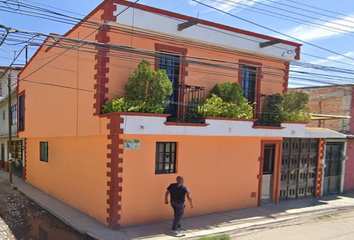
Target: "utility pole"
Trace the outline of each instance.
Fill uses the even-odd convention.
[[[12,140],[12,118],[11,99],[11,74],[9,74],[8,77],[8,114],[9,132],[9,138],[8,155],[9,173],[9,181],[11,185],[13,181],[12,178],[12,156],[11,152]]]

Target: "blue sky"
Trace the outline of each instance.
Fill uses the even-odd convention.
[[[227,1],[221,0],[199,0],[205,3],[228,12],[276,30],[354,58],[354,50],[353,46],[354,32],[354,7],[353,0],[341,0],[334,3],[333,0],[231,0]],[[191,0],[141,0],[139,3],[172,11],[192,16],[199,16],[200,18],[260,33],[283,38],[285,37],[267,30],[261,28],[241,21],[237,19],[192,2]],[[72,27],[70,25],[59,23],[27,16],[0,11],[0,24],[10,27],[46,33],[54,32],[62,35]],[[100,0],[29,0],[18,0],[25,3],[34,4],[40,3],[82,14],[76,16],[81,17],[87,14],[103,1]],[[315,55],[325,59],[318,59],[310,56],[302,55],[302,61],[344,68],[352,68],[353,66],[346,65],[326,60],[327,58],[343,62],[354,65],[354,61],[343,57],[314,48],[305,44],[302,49],[302,53]],[[0,65],[7,65],[11,62],[10,58],[14,55],[13,51],[19,50],[20,46],[0,46]],[[295,18],[290,21],[281,19],[284,16],[302,19],[307,21],[311,24],[317,24],[317,27],[308,26],[298,22]],[[337,12],[344,15],[335,14],[330,12],[322,12],[323,16],[310,11],[318,11],[316,7],[327,9],[331,11]],[[268,11],[275,12],[277,17],[265,15],[265,14],[273,14]],[[308,8],[302,4],[308,4],[314,6],[314,8]],[[3,0],[0,0],[0,6],[6,7]],[[296,8],[307,8],[309,11],[302,11]],[[33,54],[35,48],[33,47],[29,53]],[[331,31],[320,28],[322,27],[331,29]],[[287,4],[294,7],[285,6],[281,4]],[[332,18],[324,15],[334,16]]]

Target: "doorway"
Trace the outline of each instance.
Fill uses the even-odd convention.
[[[264,145],[263,154],[263,165],[262,184],[262,188],[261,197],[262,203],[271,202],[272,202],[273,195],[272,197],[274,181],[274,167],[276,151],[276,144],[266,144]]]
[[[335,194],[340,193],[341,177],[341,164],[343,147],[343,143],[335,142],[329,142],[326,144],[325,167],[324,172],[323,195]]]
[[[263,140],[261,144],[262,148],[261,149],[260,165],[259,176],[258,175],[259,181],[259,186],[258,203],[259,207],[263,203],[271,202],[275,203],[279,203],[279,196],[278,191],[279,193],[280,173],[280,158],[282,150],[282,140]]]

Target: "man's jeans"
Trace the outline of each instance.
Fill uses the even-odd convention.
[[[171,205],[174,211],[174,222],[173,220],[172,230],[179,230],[177,229],[181,226],[180,222],[183,216],[185,207],[185,204],[182,202],[171,201]]]

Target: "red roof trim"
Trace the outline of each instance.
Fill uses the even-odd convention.
[[[233,32],[248,35],[254,37],[262,38],[266,40],[276,40],[277,38],[272,37],[265,35],[252,32],[232,27],[217,23],[208,21],[206,20],[198,19],[198,23],[201,24]],[[196,19],[193,17],[188,16],[168,11],[136,3],[133,7],[142,10],[159,14],[169,16],[175,18],[182,19],[188,21]],[[133,3],[125,0],[110,0],[113,2],[127,6],[131,5]],[[300,44],[293,42],[282,40],[282,43],[297,47],[299,47],[303,44]]]

